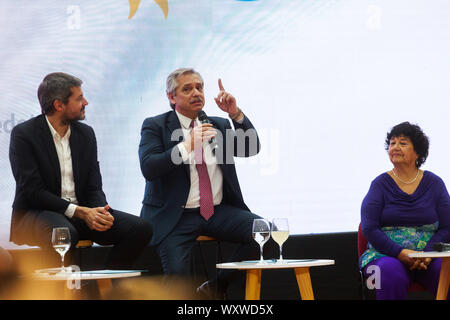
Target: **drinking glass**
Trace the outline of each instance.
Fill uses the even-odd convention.
[[[69,249],[71,245],[71,241],[69,229],[66,227],[60,227],[58,228],[53,228],[52,235],[52,244],[55,250],[61,255],[62,263],[61,272],[65,272],[64,263],[64,257],[66,253]]]
[[[264,263],[263,254],[263,247],[265,243],[269,240],[270,236],[270,226],[269,222],[265,219],[255,219],[254,218],[252,231],[254,240],[259,244],[260,248],[260,259],[259,263]]]
[[[282,247],[284,242],[288,239],[289,235],[289,228],[288,219],[286,218],[274,218],[272,222],[271,231],[271,235],[275,242],[277,242],[280,248],[280,257],[278,261],[276,262],[281,263],[283,263],[284,262],[282,254]]]

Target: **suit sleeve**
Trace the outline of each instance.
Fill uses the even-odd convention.
[[[16,186],[24,195],[30,207],[25,209],[49,210],[64,214],[70,202],[65,200],[45,189],[44,183],[42,179],[37,160],[30,142],[25,132],[16,127],[11,131],[9,156],[13,174],[16,181]]]
[[[161,128],[156,124],[152,118],[147,118],[143,123],[141,131],[141,138],[139,146],[139,157],[141,170],[145,178],[150,181],[160,177],[168,173],[183,163],[181,155],[176,143],[174,147],[165,150]]]
[[[255,155],[259,153],[261,147],[259,137],[256,130],[253,125],[250,121],[246,115],[241,123],[233,121],[233,123],[235,130],[227,130],[232,128],[231,127],[228,120],[226,125],[227,135],[230,131],[233,139],[226,139],[233,142],[234,157],[250,157]]]
[[[98,155],[97,143],[94,131],[91,128],[92,139],[91,137],[92,144],[90,145],[91,149],[92,158],[91,159],[89,172],[88,181],[86,188],[86,192],[88,201],[88,207],[104,207],[107,203],[106,197],[102,189],[102,179],[99,166]]]

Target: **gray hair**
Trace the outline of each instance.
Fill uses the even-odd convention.
[[[203,86],[204,81],[200,74],[192,68],[179,68],[174,71],[167,77],[166,84],[166,93],[169,94],[175,95],[176,90],[178,86],[177,78],[182,75],[189,74],[194,74],[198,76],[201,81]],[[170,100],[169,100],[171,108],[175,110],[175,105],[170,102]]]
[[[68,102],[68,100],[72,93],[71,90],[72,87],[80,87],[83,82],[78,78],[74,76],[61,72],[57,72],[55,73],[51,73],[45,76],[43,80],[39,86],[37,94],[41,106],[42,114],[50,114],[54,112],[54,108],[53,103],[56,100],[60,100],[64,104]]]

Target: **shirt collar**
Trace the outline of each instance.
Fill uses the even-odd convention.
[[[190,126],[192,119],[183,115],[177,111],[175,110],[176,113],[180,122],[181,126],[185,129],[190,129]],[[196,118],[195,121],[198,122],[198,118]]]
[[[68,139],[70,137],[71,133],[71,132],[70,125],[68,129],[68,130],[63,138],[58,133],[53,127],[49,120],[48,119],[48,118],[45,114],[45,118],[46,120],[52,135],[52,137],[62,140],[63,139]]]

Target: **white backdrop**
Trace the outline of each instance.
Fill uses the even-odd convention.
[[[0,6],[0,175],[0,245],[7,246],[11,207],[15,186],[8,159],[9,132],[14,125],[41,112],[35,93],[42,78],[50,72],[62,71],[76,75],[84,80],[83,89],[88,102],[86,123],[94,127],[97,135],[104,188],[111,206],[139,215],[144,188],[144,180],[140,172],[137,153],[142,120],[170,109],[164,92],[166,76],[177,67],[192,66],[204,76],[207,103],[205,110],[208,115],[224,115],[212,100],[218,93],[217,78],[222,77],[225,88],[237,98],[238,103],[259,131],[262,139],[262,151],[257,157],[237,161],[237,168],[245,200],[252,211],[267,218],[289,217],[292,234],[355,231],[359,223],[360,205],[373,178],[391,167],[384,148],[385,133],[394,125],[407,120],[420,125],[431,139],[430,156],[423,168],[435,172],[448,183],[450,179],[448,137],[450,65],[450,2],[446,0],[370,0],[336,1],[326,0],[292,1],[270,0],[248,1],[224,0],[168,0],[168,18],[154,1],[142,0],[137,13],[130,20],[128,1],[2,0]]]

